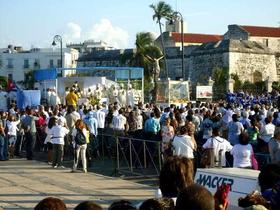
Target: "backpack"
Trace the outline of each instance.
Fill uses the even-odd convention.
[[[76,128],[77,132],[75,137],[75,141],[77,145],[81,145],[86,144],[86,138],[82,131],[83,130],[77,129]]]

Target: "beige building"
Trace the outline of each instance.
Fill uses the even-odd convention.
[[[251,26],[235,25],[228,25],[228,31],[223,35],[200,34],[192,33],[184,33],[184,46],[185,79],[190,78],[192,82],[206,83],[213,72],[213,69],[218,67],[228,69],[228,74],[236,73],[242,81],[248,81],[253,82],[270,80],[271,81],[276,81],[280,79],[280,28],[274,27]],[[181,34],[178,27],[169,27],[167,31],[163,33],[164,43],[166,50],[166,56],[169,73],[169,77],[173,79],[181,78],[182,72]],[[161,47],[160,36],[156,39],[156,43]]]

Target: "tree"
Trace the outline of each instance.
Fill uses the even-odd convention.
[[[159,1],[156,5],[154,4],[150,5],[154,12],[153,16],[153,20],[157,20],[156,21],[159,25],[160,34],[161,40],[161,44],[163,52],[164,57],[164,61],[166,77],[168,77],[168,70],[166,58],[166,54],[163,37],[162,32],[162,24],[161,22],[162,18],[170,19],[172,15],[173,11],[170,5],[165,3],[164,1]]]
[[[128,54],[124,55],[120,58],[120,62],[122,65],[126,65],[134,67],[140,67],[144,68],[144,92],[146,97],[145,100],[148,100],[151,92],[152,92],[152,99],[155,103],[157,91],[157,84],[159,71],[157,72],[155,71],[154,64],[158,64],[158,71],[162,65],[162,62],[159,61],[163,55],[161,49],[155,45],[155,38],[151,33],[147,32],[140,32],[136,34],[136,42],[135,40],[136,49],[133,54]]]
[[[243,88],[243,84],[239,77],[237,73],[233,73],[230,75],[231,77],[234,81],[234,87],[233,87],[235,92],[241,91]]]
[[[218,67],[214,68],[212,77],[214,82],[213,88],[214,96],[215,98],[220,99],[224,97],[227,90],[227,84],[229,77],[228,73],[228,69],[227,68],[223,68]]]
[[[25,73],[25,78],[23,82],[24,87],[29,90],[32,90],[34,87],[35,80],[34,75],[34,71],[32,70],[29,71]]]
[[[154,43],[154,38],[152,34],[148,32],[141,32],[136,35],[136,43],[135,41],[136,48],[136,52],[134,57],[134,61],[136,66],[140,66],[144,68],[145,82],[145,95],[150,95],[151,83],[152,80],[154,85],[153,87],[152,94],[152,101],[155,102],[157,97],[158,89],[157,85],[158,77],[160,69],[160,65],[159,61],[162,56],[162,52],[159,47],[157,47]],[[159,65],[156,68],[155,64]]]

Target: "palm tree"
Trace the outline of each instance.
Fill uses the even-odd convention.
[[[155,5],[153,4],[149,6],[153,9],[154,13],[153,16],[153,20],[157,20],[156,21],[159,25],[161,39],[161,43],[163,52],[164,58],[165,69],[166,77],[168,77],[168,69],[166,59],[166,54],[165,50],[163,37],[162,34],[162,25],[161,21],[163,17],[164,18],[170,19],[172,15],[173,11],[170,5],[164,2],[164,1],[160,1]]]
[[[158,73],[155,71],[154,66],[155,59],[157,59],[161,57],[162,56],[162,52],[159,47],[157,47],[154,43],[154,38],[152,34],[148,32],[141,32],[136,35],[136,52],[134,56],[134,65],[136,66],[140,66],[144,68],[145,82],[146,95],[150,95],[149,94],[151,87],[151,79],[153,82],[154,86],[152,92],[152,99],[154,103],[156,101],[157,91],[157,87]]]

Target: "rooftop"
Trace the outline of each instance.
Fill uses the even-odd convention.
[[[184,36],[184,42],[187,43],[200,43],[215,42],[219,41],[223,39],[223,37],[222,35],[208,34],[203,34],[189,33],[185,33]],[[176,42],[181,42],[181,33],[173,32],[171,32],[171,38]]]
[[[256,26],[250,26],[240,25],[241,28],[248,32],[250,36],[268,37],[280,37],[280,27],[272,27]]]

